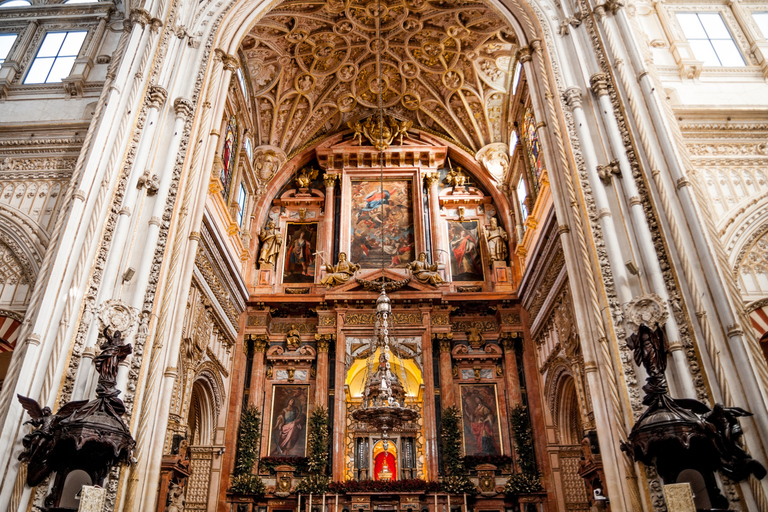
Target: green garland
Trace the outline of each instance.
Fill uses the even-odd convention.
[[[264,483],[258,475],[252,474],[253,469],[258,460],[258,452],[261,435],[261,424],[259,412],[255,407],[247,407],[242,412],[239,426],[237,450],[234,469],[230,488],[230,492],[244,494],[263,495],[266,489]]]
[[[518,405],[510,412],[510,426],[515,444],[518,465],[520,472],[511,476],[505,485],[504,492],[508,494],[522,494],[542,491],[541,478],[536,465],[532,431],[526,406]]]
[[[309,475],[300,481],[296,488],[296,492],[303,494],[321,494],[328,491],[331,479],[326,475],[329,461],[330,439],[328,411],[320,405],[312,413],[309,420],[307,444],[308,448],[307,471]]]
[[[462,418],[459,409],[454,406],[444,410],[442,417],[442,430],[441,435],[443,459],[443,464],[446,475],[441,480],[442,489],[446,492],[460,494],[477,494],[477,486],[466,476],[467,470],[461,452],[462,426]]]

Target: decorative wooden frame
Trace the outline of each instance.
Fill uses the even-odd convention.
[[[307,440],[308,436],[307,433],[309,410],[309,396],[310,386],[306,384],[292,385],[294,384],[277,384],[272,386],[272,397],[270,411],[270,420],[267,428],[269,433],[267,446],[269,455],[273,456],[295,456],[302,457],[306,456]],[[303,439],[302,453],[298,454],[293,453],[286,455],[279,453],[274,455],[273,436],[276,417],[275,412],[278,407],[282,409],[286,406],[291,398],[281,397],[280,403],[276,402],[276,397],[279,390],[286,390],[289,389],[303,390],[303,404],[299,406],[303,411],[304,416],[301,435]]]
[[[482,383],[480,384],[475,383],[471,384],[459,384],[459,395],[460,407],[462,418],[462,444],[465,456],[474,455],[504,455],[504,446],[501,433],[501,423],[497,384],[495,383]],[[493,395],[493,407],[496,408],[492,411],[495,415],[495,424],[493,428],[494,441],[498,448],[498,453],[494,454],[486,454],[476,451],[469,453],[467,449],[466,428],[467,419],[465,413],[465,390],[473,388],[490,388],[490,391]],[[487,406],[489,404],[482,404]]]

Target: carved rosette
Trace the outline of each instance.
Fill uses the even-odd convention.
[[[110,335],[119,330],[125,339],[138,323],[138,310],[116,299],[110,299],[101,304],[98,311],[98,317],[100,321],[100,330],[107,329]]]
[[[638,332],[641,325],[645,325],[652,329],[661,328],[665,323],[668,315],[668,311],[666,305],[660,296],[651,293],[640,296],[627,303],[625,307],[625,316],[627,328],[631,331],[630,334]]]

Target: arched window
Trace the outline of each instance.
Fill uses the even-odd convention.
[[[241,89],[243,93],[247,100],[248,94],[248,90],[246,84],[246,82],[242,71],[239,67],[236,71],[236,75],[240,84]]]
[[[27,0],[9,0],[9,1],[1,3],[0,4],[0,8],[15,7],[21,7],[30,6],[31,2]]]
[[[543,154],[536,128],[536,122],[531,108],[527,107],[524,114],[523,125],[523,138],[529,163],[530,171],[530,183],[534,197],[538,194],[540,183],[540,177],[545,168]]]
[[[224,143],[222,151],[222,168],[220,177],[223,187],[223,193],[225,200],[229,199],[232,176],[234,172],[234,164],[237,148],[237,120],[233,115],[227,124],[225,132]]]
[[[248,157],[249,161],[251,161],[253,157],[253,151],[252,144],[250,138],[251,137],[247,137],[246,136],[244,145],[246,153]]]

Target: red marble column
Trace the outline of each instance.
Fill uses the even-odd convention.
[[[255,407],[260,410],[263,404],[263,397],[265,374],[266,370],[265,363],[265,354],[268,343],[267,335],[250,335],[251,340],[253,340],[253,346],[254,354],[252,364],[249,392],[249,405]]]
[[[515,350],[514,345],[519,333],[501,333],[499,340],[504,350],[504,366],[505,384],[511,408],[521,403],[521,392]]]
[[[424,173],[424,177],[429,191],[429,205],[433,246],[433,263],[441,263],[445,265],[449,264],[447,254],[448,246],[440,215],[439,196],[438,184],[439,180],[439,172]]]
[[[441,404],[442,410],[455,405],[455,398],[454,393],[452,359],[451,354],[453,333],[440,333],[434,335],[439,344],[440,356],[440,382]]]
[[[340,334],[343,327],[343,316],[341,312],[345,310],[337,307],[336,312],[337,325],[336,346],[334,403],[331,405],[334,409],[333,452],[332,481],[344,481],[345,473],[345,461],[346,405],[345,401],[346,343],[344,337]]]
[[[327,407],[328,387],[328,383],[329,359],[328,361],[329,346],[333,339],[334,334],[321,334],[317,333],[315,337],[317,344],[316,379],[315,380],[315,396],[314,400],[315,406]]]
[[[326,188],[325,193],[324,212],[323,235],[323,255],[326,263],[332,263],[333,239],[334,213],[334,185],[339,176],[338,174],[325,174],[323,178]]]
[[[435,412],[435,394],[431,390],[435,390],[435,377],[433,373],[433,349],[430,337],[429,327],[431,322],[429,312],[430,306],[421,307],[422,313],[422,321],[425,327],[425,331],[422,336],[422,363],[424,388],[430,392],[424,392],[423,407],[423,414],[425,437],[425,453],[426,465],[424,479],[429,480],[437,480],[438,474],[437,460],[440,437],[437,431],[437,422]]]

